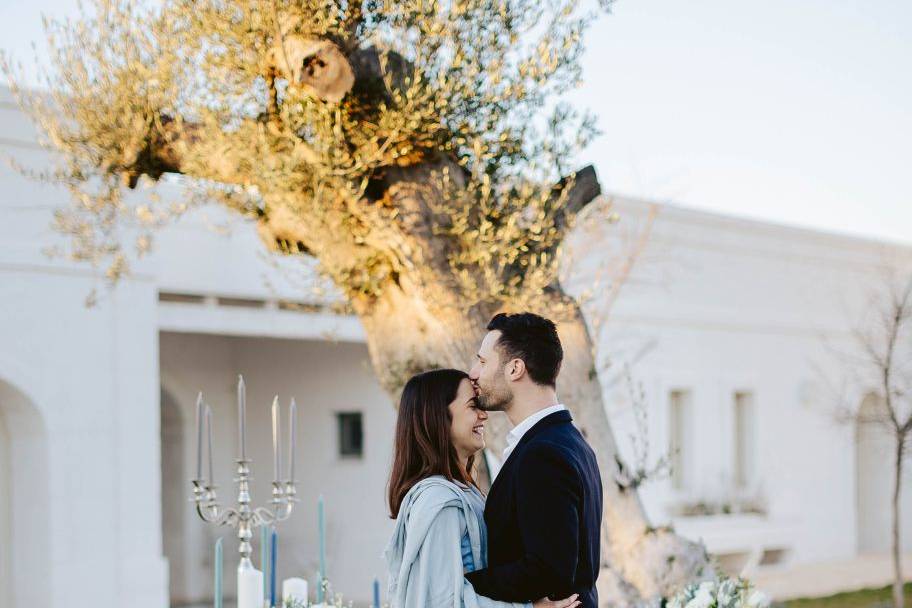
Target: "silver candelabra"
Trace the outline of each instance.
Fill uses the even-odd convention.
[[[193,500],[201,520],[221,526],[226,525],[237,529],[240,559],[239,570],[254,568],[250,559],[252,548],[250,541],[255,528],[269,525],[289,519],[296,501],[296,482],[294,478],[295,427],[296,405],[292,398],[290,408],[290,420],[289,473],[287,479],[282,480],[279,431],[279,418],[278,397],[273,401],[272,414],[274,477],[272,484],[272,497],[269,507],[252,507],[249,484],[251,459],[246,456],[246,389],[243,378],[239,375],[238,388],[238,412],[239,456],[235,461],[237,465],[237,476],[233,479],[237,486],[237,506],[223,506],[218,500],[212,472],[211,408],[204,403],[200,392],[197,402],[197,463],[196,478],[192,480],[193,488]],[[208,464],[208,476],[203,475],[203,447],[204,439],[207,446]]]
[[[250,542],[254,528],[286,520],[291,515],[295,501],[296,489],[294,480],[273,481],[271,507],[251,507],[249,485],[250,476],[249,465],[252,461],[248,459],[237,459],[237,476],[234,480],[238,486],[237,507],[225,507],[218,502],[215,485],[205,479],[193,479],[193,498],[196,504],[197,512],[204,521],[218,525],[227,525],[238,530],[239,552],[242,560],[249,559],[252,549]]]

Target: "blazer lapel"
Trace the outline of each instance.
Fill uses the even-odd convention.
[[[546,428],[559,424],[572,422],[572,416],[568,410],[560,410],[545,417],[532,426],[522,437],[514,449],[514,453],[530,441],[539,433]]]
[[[513,466],[516,460],[513,456],[536,435],[544,429],[557,424],[567,423],[572,422],[572,416],[568,410],[560,410],[545,417],[532,426],[522,437],[511,453],[503,464],[489,491],[489,500],[494,494],[495,490],[498,486],[498,482],[508,474],[512,474]]]

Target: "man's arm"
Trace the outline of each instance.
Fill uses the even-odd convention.
[[[566,598],[574,592],[572,585],[577,567],[580,531],[579,509],[581,493],[581,481],[559,446],[548,443],[531,444],[523,457],[517,479],[517,516],[525,554],[517,561],[468,573],[466,577],[478,593],[498,600],[513,601],[535,600],[545,597]]]

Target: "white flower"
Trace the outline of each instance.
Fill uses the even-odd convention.
[[[694,583],[689,583],[678,596],[683,600],[684,605],[685,604],[692,599],[695,595],[698,589],[698,585]]]
[[[729,578],[720,583],[716,596],[718,608],[737,608],[738,600],[740,595],[739,590],[740,585],[736,580]]]
[[[701,583],[692,599],[686,604],[685,608],[712,608],[715,603],[715,583],[712,581],[706,581]]]
[[[685,608],[686,604],[692,599],[696,592],[697,584],[689,583],[670,599],[667,608]]]
[[[668,604],[666,608],[685,608],[685,601],[681,595],[682,594],[677,594],[679,595],[674,596]]]
[[[768,608],[770,605],[770,598],[764,593],[758,590],[754,590],[747,599],[747,608]]]

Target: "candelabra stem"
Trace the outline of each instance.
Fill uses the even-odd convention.
[[[240,458],[237,462],[238,466],[238,476],[237,480],[238,488],[238,505],[239,523],[238,528],[239,550],[242,564],[245,560],[249,562],[252,549],[250,542],[253,534],[251,517],[249,483],[249,460]]]

